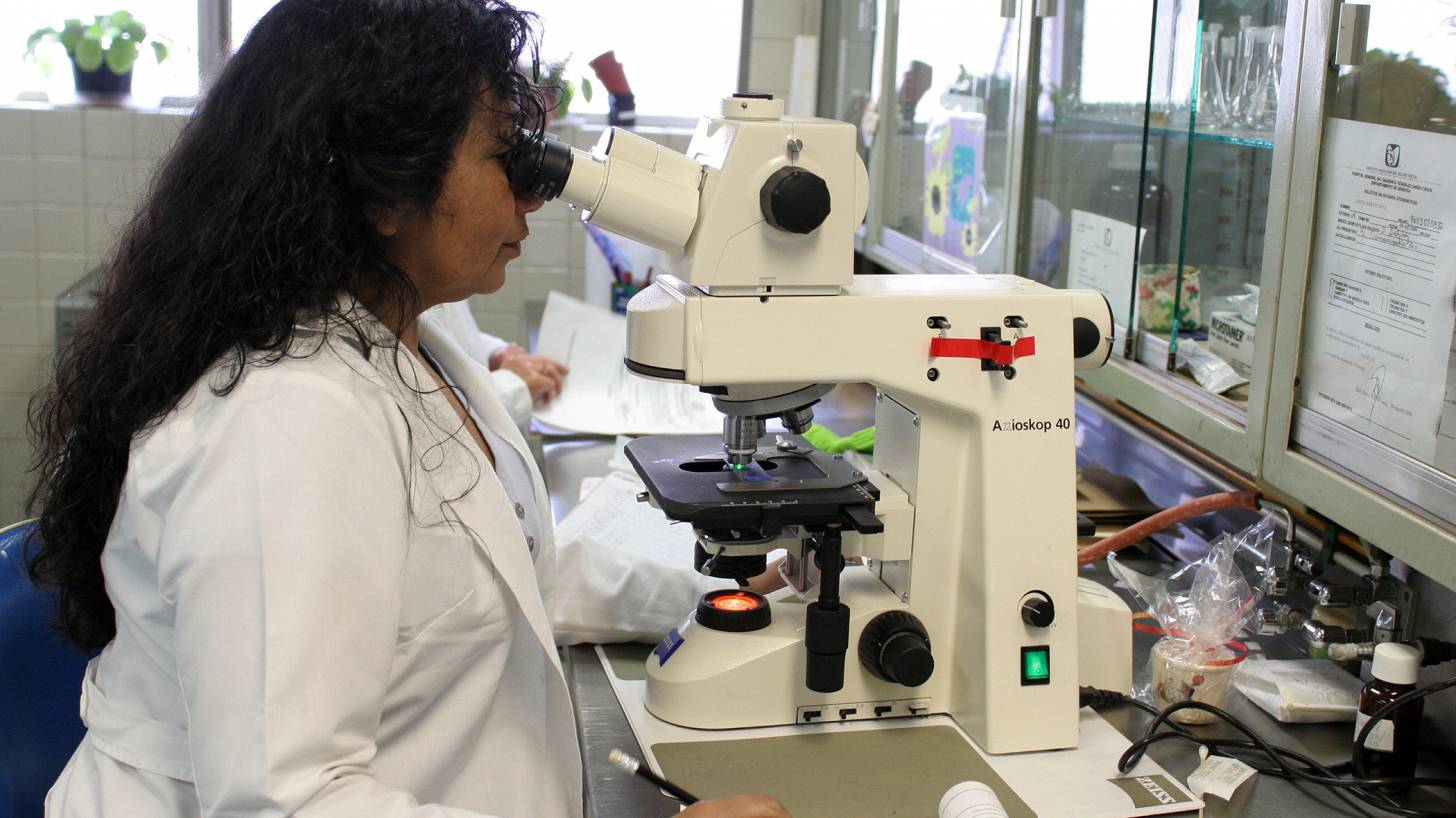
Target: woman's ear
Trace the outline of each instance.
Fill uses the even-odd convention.
[[[384,205],[372,203],[365,205],[365,214],[379,235],[386,238],[394,236],[400,229],[403,219],[403,212],[396,208]]]

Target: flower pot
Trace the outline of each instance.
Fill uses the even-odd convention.
[[[120,75],[113,73],[104,61],[96,71],[87,72],[81,69],[72,61],[76,93],[105,96],[122,96],[131,94],[132,71]]]

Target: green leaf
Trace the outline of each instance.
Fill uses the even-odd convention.
[[[589,103],[592,99],[593,93],[593,86],[590,80],[585,77],[581,77],[580,81],[581,89],[581,93],[584,100]]]
[[[109,24],[117,28],[124,29],[134,20],[133,15],[129,12],[120,9],[109,16]]]
[[[146,28],[141,22],[133,21],[122,27],[123,32],[131,39],[139,43],[145,40],[147,32]]]
[[[81,39],[77,44],[73,57],[78,67],[83,71],[90,72],[98,70],[103,60],[103,54],[99,39]]]
[[[121,76],[131,71],[138,57],[138,47],[135,42],[125,39],[116,39],[106,51],[106,63],[113,73]]]
[[[86,27],[79,19],[71,18],[65,21],[63,30],[58,37],[68,54],[74,55],[76,47],[82,38]]]
[[[33,32],[27,39],[27,47],[25,55],[32,58],[36,47],[42,39],[48,36],[55,37],[57,33],[54,28],[46,27]]]
[[[153,50],[156,57],[156,61],[160,63],[166,59],[169,53],[166,45],[159,41],[154,40],[151,44]]]

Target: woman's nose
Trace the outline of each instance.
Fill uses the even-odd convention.
[[[544,205],[546,200],[543,197],[527,194],[515,196],[516,207],[518,214],[525,215],[540,209]]]

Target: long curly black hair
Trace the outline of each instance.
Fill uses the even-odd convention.
[[[493,105],[516,138],[537,138],[544,126],[544,106],[534,77],[538,46],[533,16],[496,0],[283,0],[263,17],[221,73],[153,180],[148,193],[105,265],[96,306],[57,359],[54,381],[35,396],[29,412],[38,479],[27,508],[38,518],[40,540],[29,567],[35,582],[59,590],[58,626],[79,647],[98,649],[115,635],[115,611],[105,591],[100,558],[117,506],[133,438],[163,419],[200,377],[221,360],[236,364],[220,395],[235,387],[250,356],[275,363],[289,353],[296,316],[337,314],[338,295],[348,292],[394,308],[387,314],[411,315],[418,296],[407,275],[388,261],[365,208],[429,209],[436,200],[456,146],[478,105]]]

